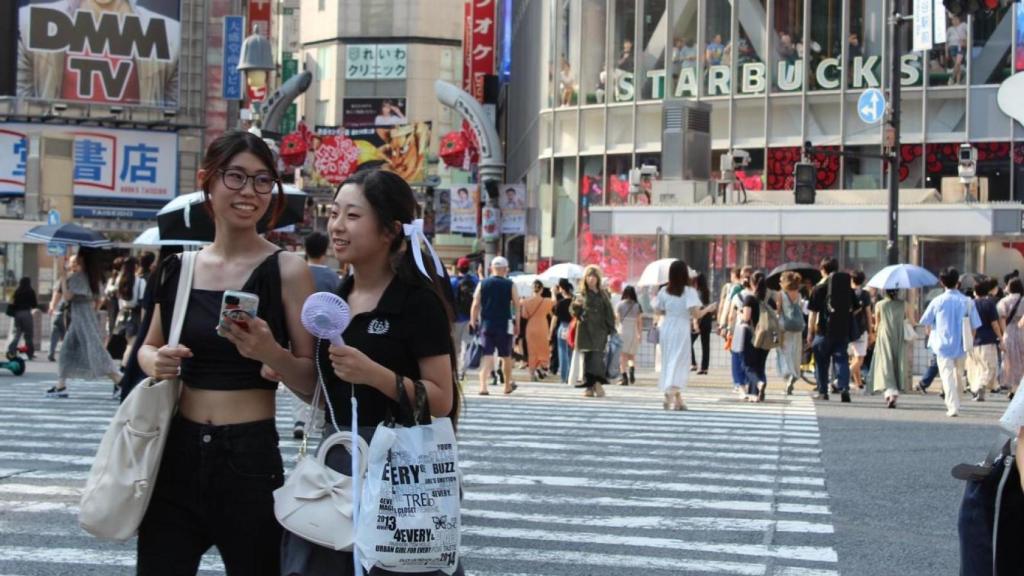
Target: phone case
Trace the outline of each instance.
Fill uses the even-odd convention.
[[[222,304],[217,327],[217,333],[224,337],[224,331],[225,323],[228,322],[226,316],[240,323],[245,323],[249,319],[257,317],[259,297],[254,294],[245,292],[228,290],[223,293]]]

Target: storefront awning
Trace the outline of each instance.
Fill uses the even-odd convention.
[[[783,236],[821,236],[825,237],[856,236],[884,237],[887,233],[887,207],[883,205],[787,205],[750,204],[746,205],[688,205],[594,206],[590,207],[590,227],[593,234],[612,235],[653,235],[657,233],[673,236],[716,236],[720,235],[758,237]],[[976,204],[923,204],[901,205],[899,213],[899,234],[903,236],[982,237],[1000,236],[1018,237],[1022,235],[1022,216],[1024,205],[1014,202]]]
[[[25,233],[36,226],[45,225],[46,221],[40,221],[9,219],[0,219],[0,243],[21,243],[38,244],[43,243],[37,240],[25,238]]]

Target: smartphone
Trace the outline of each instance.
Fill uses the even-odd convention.
[[[247,330],[249,320],[257,316],[259,301],[259,297],[255,294],[245,292],[228,290],[224,292],[217,330],[219,336],[224,336],[224,328],[229,321]]]

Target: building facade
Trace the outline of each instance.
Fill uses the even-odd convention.
[[[782,262],[836,256],[847,266],[878,270],[885,261],[885,189],[888,180],[882,159],[885,124],[868,124],[859,117],[857,102],[866,89],[888,87],[894,43],[886,24],[893,6],[886,0],[524,0],[512,2],[512,80],[509,86],[508,180],[525,179],[536,214],[531,220],[534,251],[526,254],[527,262],[574,261],[599,263],[623,281],[635,280],[647,262],[659,256],[683,257],[722,276],[726,267],[742,262],[768,268]],[[938,15],[946,42],[927,52],[911,52],[909,24],[899,36],[902,95],[901,203],[925,205],[920,215],[908,212],[901,228],[903,255],[933,268],[951,264],[970,270],[1024,268],[1017,245],[1021,222],[1008,224],[1020,211],[1002,212],[1003,203],[1024,200],[1024,128],[1000,111],[995,99],[1001,82],[1024,68],[1024,7],[1002,4],[965,22],[948,15]],[[690,99],[706,103],[711,109],[712,178],[717,180],[720,156],[731,149],[748,151],[751,164],[736,175],[747,187],[750,204],[699,208],[711,199],[688,206],[643,206],[649,195],[630,193],[628,169],[645,164],[661,167],[682,159],[662,157],[662,113],[666,99]],[[825,213],[814,207],[789,228],[778,222],[792,200],[792,183],[793,168],[806,141],[821,149],[850,155],[815,154],[819,203],[849,207]],[[980,203],[966,207],[957,175],[957,149],[962,142],[977,147]],[[825,218],[850,224],[828,230],[809,224]],[[925,225],[951,216],[952,228],[934,230]],[[985,224],[974,228],[965,224],[978,209]],[[756,213],[758,204],[777,205],[769,214]],[[930,210],[946,210],[939,219]]]

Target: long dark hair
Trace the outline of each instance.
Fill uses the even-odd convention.
[[[449,321],[449,329],[455,318],[451,300],[451,282],[446,269],[435,270],[433,259],[429,254],[421,254],[423,263],[429,275],[429,279],[418,269],[412,252],[421,248],[407,242],[400,225],[411,223],[416,215],[417,202],[411,187],[401,176],[385,170],[371,169],[359,171],[341,184],[335,191],[335,198],[343,185],[350,184],[359,186],[365,198],[375,214],[382,232],[394,234],[388,250],[392,269],[399,280],[409,285],[422,287],[433,291],[443,306]],[[452,369],[453,404],[448,416],[456,426],[460,409],[459,385],[456,379],[458,371],[454,352],[449,355]],[[455,350],[449,330],[450,350]]]
[[[76,256],[81,272],[87,277],[90,288],[94,296],[99,296],[103,280],[103,273],[98,250],[90,247],[83,246],[79,248]]]
[[[631,285],[627,285],[623,290],[622,295],[622,300],[630,300],[637,303],[638,297],[635,288]]]
[[[120,298],[126,300],[131,300],[136,280],[136,259],[133,257],[128,257],[123,261],[120,273],[120,278],[117,284],[117,293]]]
[[[19,284],[14,293],[14,297],[20,296],[24,294],[29,294],[33,292],[33,289],[31,285],[31,280],[28,276],[20,278]]]
[[[693,286],[697,291],[702,304],[707,305],[710,301],[710,292],[705,274],[701,273],[697,273],[693,279]]]
[[[764,301],[767,295],[767,280],[763,271],[756,271],[751,277],[751,284],[755,297],[759,300]]]
[[[205,171],[204,177],[200,183],[205,197],[204,207],[212,218],[213,212],[210,191],[215,180],[221,177],[220,172],[228,167],[233,159],[240,153],[249,152],[258,158],[276,182],[275,201],[270,211],[267,229],[272,229],[284,210],[287,200],[276,167],[276,162],[272,151],[262,139],[248,132],[238,131],[228,131],[209,144],[201,168]],[[267,218],[265,213],[260,220]]]
[[[676,260],[669,266],[668,282],[666,290],[670,294],[676,296],[682,296],[686,287],[690,284],[689,271],[688,265],[683,260]]]

